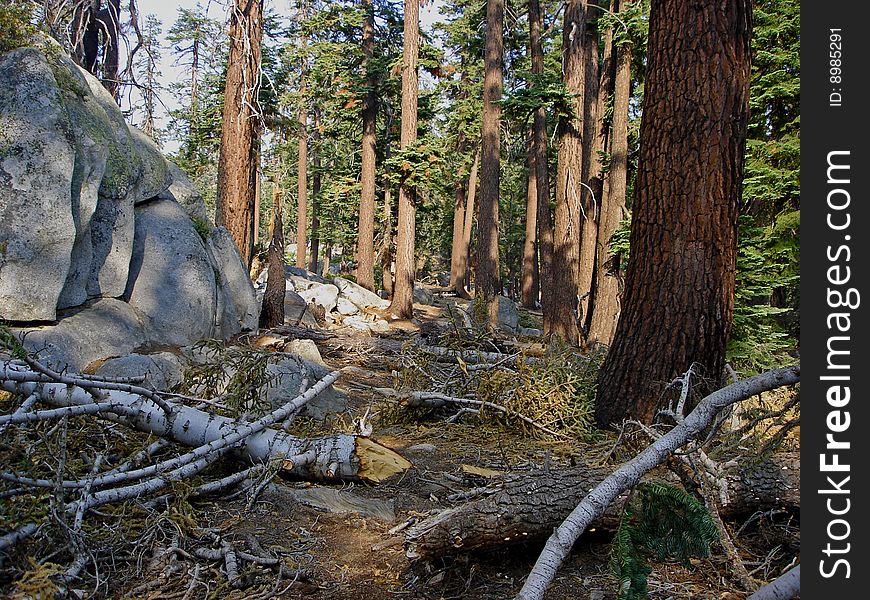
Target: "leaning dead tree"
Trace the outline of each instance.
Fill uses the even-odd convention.
[[[722,410],[735,403],[770,390],[797,383],[800,377],[800,366],[795,366],[769,371],[748,379],[736,382],[709,395],[700,402],[697,407],[668,432],[657,439],[633,459],[612,473],[590,491],[549,538],[516,600],[540,600],[555,577],[556,572],[570,552],[576,539],[623,493],[636,485],[645,474],[663,462],[679,448],[702,433],[711,425]]]

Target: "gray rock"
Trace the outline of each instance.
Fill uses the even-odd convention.
[[[272,406],[276,408],[290,401],[301,393],[303,379],[307,379],[306,389],[312,386],[319,380],[329,373],[329,369],[324,366],[303,359],[286,358],[277,363],[268,365],[266,369],[271,380],[263,392]],[[347,397],[330,387],[306,405],[300,414],[317,419],[322,419],[328,414],[345,410],[347,406]]]
[[[441,272],[436,275],[437,284],[441,287],[445,287],[449,286],[450,282],[450,278],[451,276],[449,272]]]
[[[435,305],[435,299],[434,295],[431,291],[426,288],[418,286],[413,287],[413,302],[428,305]]]
[[[308,304],[303,297],[288,288],[285,293],[284,310],[285,308],[285,316],[284,323],[290,325],[303,325],[314,328],[318,326],[316,320],[308,308]],[[259,301],[262,302],[262,297]]]
[[[153,140],[146,134],[134,126],[128,125],[128,130],[136,152],[142,163],[142,172],[131,194],[134,204],[160,196],[168,191],[174,179],[169,163]]]
[[[319,275],[311,272],[303,268],[289,265],[285,267],[286,275],[294,275],[313,282],[323,284],[329,282]]]
[[[368,320],[362,315],[351,315],[346,317],[342,320],[342,324],[359,331],[368,332],[385,332],[389,330],[389,324],[385,321],[380,319],[372,321],[373,320]]]
[[[323,284],[315,284],[310,288],[297,293],[308,303],[313,303],[323,308],[327,314],[336,307],[339,293],[338,288],[334,285],[327,283]]]
[[[0,318],[16,321],[55,320],[58,301],[70,268],[70,258],[76,232],[71,206],[71,188],[75,159],[75,150],[71,142],[71,126],[51,68],[42,54],[35,49],[23,48],[0,55]]]
[[[158,343],[182,346],[213,335],[216,316],[219,274],[211,264],[203,241],[194,229],[189,217],[177,203],[166,200],[157,200],[136,206],[136,232],[135,251],[130,267],[130,275],[125,296],[131,305],[144,315],[151,340]]]
[[[175,164],[167,161],[169,174],[171,181],[169,188],[160,194],[158,198],[174,200],[182,206],[191,218],[206,224],[213,225],[205,204],[203,196],[183,171]]]
[[[357,314],[360,310],[358,306],[343,296],[339,296],[337,302],[336,307],[336,311],[340,314],[346,316]]]
[[[206,248],[218,281],[218,290],[215,322],[216,326],[215,336],[221,339],[226,339],[242,331],[251,331],[257,329],[259,314],[259,304],[251,281],[243,266],[239,252],[228,230],[222,226],[212,230],[206,241]]]
[[[512,300],[504,296],[498,296],[498,313],[497,320],[499,328],[511,332],[517,332],[519,327],[519,312],[516,303]],[[474,314],[474,299],[469,303],[468,314]]]
[[[135,353],[125,356],[108,360],[101,365],[96,371],[97,375],[109,378],[127,378],[145,376],[145,382],[139,385],[161,391],[170,391],[182,381],[184,376],[184,365],[178,357],[168,351],[154,354],[139,354]]]
[[[345,298],[357,306],[362,309],[371,307],[384,308],[388,307],[390,303],[382,299],[376,294],[351,281],[337,276],[333,281],[335,286],[339,289],[341,296]]]
[[[283,352],[296,355],[308,361],[325,366],[324,362],[317,346],[313,340],[307,339],[295,339],[286,343],[283,348]]]
[[[101,299],[86,307],[65,316],[55,325],[14,330],[19,336],[26,333],[23,338],[24,345],[48,365],[57,369],[68,369],[74,372],[84,371],[87,366],[101,359],[126,355],[147,342],[143,318],[135,309],[125,302],[114,299]]]

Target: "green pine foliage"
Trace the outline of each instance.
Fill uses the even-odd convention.
[[[718,539],[718,531],[705,506],[681,489],[662,482],[652,481],[639,484],[632,493],[625,505],[611,549],[611,570],[619,582],[619,600],[641,600],[647,598],[647,578],[652,570],[648,563],[652,560],[660,561],[675,559],[688,566],[690,558],[703,558],[709,556],[711,544]]]
[[[750,110],[741,214],[738,238],[738,258],[734,321],[728,350],[729,360],[739,372],[750,373],[781,365],[791,360],[787,352],[796,347],[799,334],[799,264],[800,114],[799,109],[800,73],[799,50],[800,15],[799,6],[785,0],[761,0],[755,3],[753,35],[753,68],[750,89]]]
[[[33,3],[26,0],[5,0],[0,6],[0,53],[31,44],[37,29],[32,23],[34,8]]]

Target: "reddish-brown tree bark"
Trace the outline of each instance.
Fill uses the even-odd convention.
[[[361,190],[358,225],[356,278],[358,284],[367,289],[374,291],[375,287],[374,274],[374,235],[376,176],[376,127],[377,105],[375,76],[373,71],[367,74],[367,89],[363,99],[362,120]],[[364,23],[362,44],[365,68],[370,70],[375,48],[374,31],[374,10],[372,0],[362,0],[363,9],[367,12]]]
[[[598,234],[600,218],[600,195],[596,195],[591,185],[592,178],[599,170],[598,157],[596,153],[598,78],[598,54],[599,36],[596,21],[589,19],[585,32],[582,49],[584,66],[583,94],[582,99],[583,110],[582,127],[581,186],[578,190],[581,196],[581,221],[580,244],[578,260],[578,325],[580,336],[584,338],[591,315]]]
[[[259,319],[259,328],[272,328],[284,323],[284,301],[286,290],[286,286],[284,258],[284,240],[282,214],[282,202],[281,191],[276,181],[273,185],[273,213],[271,229],[271,238],[268,253],[268,276],[266,288],[264,294],[262,308]]]
[[[503,87],[503,57],[504,53],[503,36],[504,0],[486,0],[486,34],[484,55],[485,65],[483,99],[483,113],[481,127],[481,184],[478,214],[478,231],[477,260],[475,276],[475,294],[477,301],[487,304],[487,323],[493,327],[497,324],[498,303],[497,298],[501,291],[498,244],[500,168],[500,123],[501,109],[498,103],[501,99]]]
[[[454,182],[454,203],[453,226],[451,250],[451,269],[449,287],[459,296],[465,298],[471,297],[467,291],[468,281],[468,246],[465,242],[464,236],[466,215],[468,204],[468,184],[464,176],[464,169],[462,169]],[[466,155],[469,149],[469,145],[463,134],[461,135],[457,147],[457,153],[461,156]]]
[[[582,126],[585,67],[583,59],[587,3],[583,0],[569,0],[565,8],[562,45],[563,59],[563,81],[569,92],[576,94],[573,117],[560,117],[558,127],[559,144],[556,192],[556,202],[554,232],[554,250],[552,274],[553,292],[551,305],[547,308],[550,318],[545,321],[545,332],[576,346],[579,341],[577,302],[581,216],[583,133]]]
[[[414,248],[415,244],[415,219],[416,189],[406,181],[400,187],[398,213],[396,247],[396,269],[392,300],[389,311],[392,315],[401,318],[411,318],[413,314],[413,289],[415,274]],[[402,105],[400,147],[404,149],[414,144],[417,136],[417,114],[418,80],[417,68],[419,48],[419,0],[405,0],[404,9],[404,37],[402,83]]]
[[[550,202],[549,168],[548,163],[546,110],[544,106],[540,106],[534,110],[532,133],[532,145],[534,157],[537,209],[537,222],[540,265],[540,292],[544,318],[544,327],[546,332],[552,332],[552,311],[547,307],[552,307],[554,290],[553,271],[554,239]],[[541,38],[543,26],[543,20],[539,0],[528,0],[530,35],[530,49],[532,73],[538,75],[544,72],[544,57]]]
[[[627,188],[628,132],[628,115],[631,86],[631,67],[632,51],[630,46],[626,44],[616,49],[616,73],[614,90],[611,157],[606,194],[603,198],[598,241],[598,261],[594,305],[588,340],[609,345],[612,341],[619,314],[620,257],[610,251],[609,246],[613,235],[619,226],[626,200]]]
[[[613,344],[599,376],[596,419],[601,426],[610,426],[629,416],[650,423],[657,411],[663,388],[693,365],[715,388],[719,384],[733,312],[736,260],[737,217],[746,137],[752,6],[750,0],[725,0],[719,3],[687,3],[680,0],[655,0],[652,5],[639,164],[632,215],[631,256],[627,270],[624,301]],[[705,385],[696,385],[700,394]]]
[[[539,292],[539,284],[537,262],[537,174],[535,166],[534,145],[533,140],[530,141],[527,157],[527,191],[525,232],[523,248],[521,282],[521,305],[527,308],[536,308]]]
[[[260,121],[257,100],[260,81],[262,26],[262,0],[236,0],[230,16],[229,49],[218,168],[217,223],[226,227],[234,239],[246,268],[250,268],[253,255],[254,208],[259,156]]]

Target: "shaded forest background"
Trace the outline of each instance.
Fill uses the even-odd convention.
[[[439,272],[460,295],[474,289],[479,276],[477,210],[486,203],[488,177],[481,177],[481,134],[486,35],[486,1],[444,1],[440,21],[420,31],[419,64],[420,81],[415,142],[401,148],[403,6],[398,2],[301,0],[291,14],[279,14],[266,2],[262,23],[262,65],[250,87],[257,92],[251,118],[260,140],[251,261],[265,261],[276,198],[281,200],[287,263],[358,278],[358,260],[377,263],[361,281],[364,286],[391,292],[389,268],[395,249],[400,187],[413,187],[416,197],[415,273],[433,283]],[[582,218],[566,231],[578,255],[577,291],[559,303],[574,310],[558,319],[576,319],[576,330],[543,321],[573,343],[611,343],[612,326],[596,324],[596,313],[616,310],[630,251],[628,242],[646,71],[649,1],[584,3],[586,69],[580,89],[567,70],[563,2],[506,2],[503,18],[503,95],[494,102],[498,109],[497,283],[493,289],[535,309],[549,281],[560,276],[564,261],[539,285],[546,242],[541,228],[560,218],[559,170],[570,154],[559,122],[576,122],[595,129],[582,131],[583,178],[571,193],[578,193]],[[780,0],[756,1],[753,18],[750,114],[739,225],[736,300],[727,360],[742,374],[784,364],[798,337],[799,6]],[[140,15],[135,4],[112,1],[101,7],[119,22],[119,47],[133,50],[119,59],[103,44],[92,59],[91,69],[115,83],[112,90],[131,120],[158,141],[179,147],[171,156],[202,189],[211,210],[216,210],[229,37],[224,22],[210,18],[204,5],[178,10],[176,21],[165,28],[153,15]],[[5,30],[24,20],[60,27],[65,2],[56,3],[55,15],[37,3],[14,2],[1,8]],[[158,64],[167,53],[183,68],[184,77],[164,88]],[[546,125],[546,170],[535,167],[534,123]],[[157,128],[160,106],[174,99],[168,124]],[[368,229],[360,217],[361,196],[375,213]],[[461,224],[468,246],[457,245],[454,229]],[[540,179],[545,181],[548,203],[538,202]],[[365,136],[376,152],[366,157]]]

